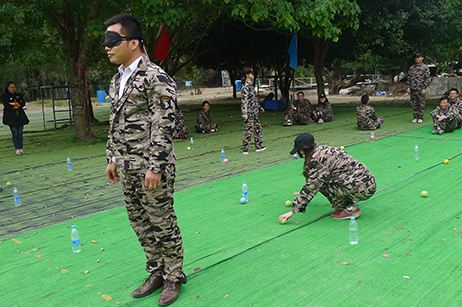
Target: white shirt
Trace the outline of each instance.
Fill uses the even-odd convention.
[[[123,65],[120,65],[118,69],[121,76],[119,91],[118,96],[119,100],[122,97],[127,80],[128,80],[135,69],[137,68],[142,56],[140,56],[135,60],[126,68],[124,70]]]

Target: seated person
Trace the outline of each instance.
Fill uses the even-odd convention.
[[[446,95],[440,98],[439,106],[431,112],[432,119],[434,124],[432,132],[434,134],[442,134],[445,132],[450,132],[455,130],[458,126],[459,121],[458,120],[458,113],[455,113],[454,110],[450,110],[449,103],[449,99]]]
[[[380,128],[384,121],[384,117],[378,117],[376,116],[374,108],[368,104],[369,102],[369,96],[364,94],[361,98],[361,105],[357,107],[356,112],[357,110],[357,127],[361,130],[374,130]]]
[[[188,138],[188,132],[189,132],[186,124],[184,116],[176,101],[175,102],[175,126],[173,134],[173,138],[175,139],[179,139],[184,140]]]
[[[459,97],[459,92],[457,88],[451,88],[448,92],[449,103],[449,107],[450,111],[454,113],[456,115],[458,123],[458,127],[459,129],[462,125],[462,101]]]
[[[295,123],[303,125],[307,125],[310,121],[312,108],[311,104],[309,100],[304,98],[304,93],[300,91],[297,94],[297,100],[290,104],[284,115],[284,126],[291,126]]]
[[[328,99],[325,94],[321,94],[318,101],[318,105],[314,108],[316,109],[312,112],[312,117],[313,121],[317,123],[330,122],[333,120],[333,111],[331,105],[328,100]]]
[[[212,122],[210,112],[210,105],[208,101],[204,101],[202,104],[202,109],[198,115],[195,128],[197,133],[205,133],[216,132],[217,130],[217,126],[216,124]]]

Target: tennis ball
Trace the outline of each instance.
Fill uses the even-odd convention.
[[[189,146],[188,145],[187,150],[191,150],[191,147]]]
[[[12,184],[9,180],[7,183],[6,181],[6,186],[11,186]]]
[[[223,161],[223,163],[228,163],[229,161],[226,157]]]
[[[344,146],[340,146],[339,148],[342,152],[345,148]]]
[[[240,204],[246,204],[247,201],[245,197],[241,197],[240,200]]]
[[[285,206],[290,207],[292,205],[292,201],[288,200],[285,202]]]
[[[428,196],[428,192],[424,190],[425,191],[423,191],[420,193],[421,197],[427,198],[426,197]]]
[[[442,162],[446,165],[450,162],[448,161],[450,160],[446,159]]]

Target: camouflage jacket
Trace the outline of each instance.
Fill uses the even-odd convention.
[[[308,99],[304,99],[301,103],[299,100],[295,100],[292,102],[292,106],[297,110],[297,114],[298,113],[305,116],[309,118],[311,116],[311,112],[313,109],[311,104],[309,100]]]
[[[293,203],[292,208],[295,212],[305,212],[308,204],[321,189],[321,191],[327,186],[342,186],[349,187],[353,180],[368,182],[373,176],[365,165],[358,161],[354,160],[351,156],[337,148],[324,145],[316,145],[313,152],[311,160],[308,164],[304,166],[304,175],[306,182],[302,188],[298,196]]]
[[[369,105],[359,105],[356,110],[357,114],[357,125],[359,129],[370,129],[375,128],[376,124],[377,117],[375,111],[373,107]]]
[[[455,129],[458,127],[460,119],[460,114],[458,109],[456,105],[452,105],[446,110],[441,109],[438,105],[431,113],[431,115],[435,123],[439,121],[438,120],[440,116],[444,116],[446,117],[445,121],[446,121],[447,130],[450,131]]]
[[[449,101],[450,105],[449,110],[455,114],[457,119],[459,122],[459,127],[462,123],[462,100],[459,98],[455,99],[457,100],[451,100]]]
[[[332,121],[333,119],[333,110],[331,104],[328,102],[324,102],[326,103],[318,103],[318,104],[315,109],[318,112],[322,112],[327,121]]]
[[[410,67],[410,68],[408,72],[407,80],[407,84],[410,89],[413,90],[421,90],[427,88],[431,82],[430,71],[427,65],[423,64],[419,65],[415,64]]]
[[[209,126],[213,124],[211,117],[210,112],[206,112],[203,110],[201,110],[198,115],[196,123],[197,128],[198,127],[205,127]]]
[[[260,106],[257,100],[254,87],[252,83],[245,82],[244,86],[242,87],[241,94],[241,110],[242,116],[246,116],[250,117],[254,116],[258,116],[260,108]]]
[[[118,97],[121,73],[116,73],[111,82],[109,94],[111,99],[111,107],[106,155],[109,161],[115,158],[115,163],[122,168],[135,170],[148,168],[157,173],[163,172],[168,167],[175,163],[175,157],[173,149],[172,136],[175,124],[175,110],[176,84],[160,67],[149,61],[147,57],[143,55],[141,60],[126,83],[122,97]]]

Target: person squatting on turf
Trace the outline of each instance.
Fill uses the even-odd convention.
[[[318,104],[312,112],[311,116],[314,122],[319,123],[327,122],[331,122],[333,119],[333,110],[331,105],[326,95],[325,94],[321,94],[318,100]]]
[[[316,145],[313,135],[306,133],[298,135],[294,142],[294,146],[290,154],[293,155],[297,152],[300,157],[304,157],[304,163],[303,174],[306,179],[306,182],[293,202],[291,211],[281,215],[278,220],[285,222],[297,212],[305,212],[307,206],[318,192],[321,192],[329,201],[334,209],[331,215],[333,219],[348,219],[353,216],[358,218],[362,213],[355,202],[368,199],[376,192],[376,185],[375,178],[365,165],[358,161],[354,160],[351,156],[337,148],[323,145]]]
[[[284,121],[283,126],[292,126],[295,122],[295,124],[306,125],[309,123],[311,116],[312,108],[311,104],[309,100],[304,98],[304,93],[300,91],[296,93],[297,99],[291,103],[289,105],[287,109],[284,114]]]
[[[451,88],[448,92],[450,108],[450,111],[456,114],[458,122],[457,128],[461,128],[462,124],[462,101],[459,97],[459,92],[457,88]]]
[[[177,103],[176,98],[175,99],[175,126],[173,134],[173,138],[176,139],[184,140],[188,138],[188,133],[189,131],[183,114]]]
[[[377,117],[374,108],[368,104],[369,102],[369,96],[364,94],[361,98],[361,104],[356,108],[357,118],[357,125],[358,129],[363,130],[374,130],[380,128],[384,121],[384,117]]]
[[[446,95],[440,98],[439,105],[431,113],[433,121],[433,127],[432,134],[442,134],[446,132],[451,132],[458,128],[459,120],[459,114],[456,109],[451,110],[449,104],[449,99]]]
[[[252,69],[246,66],[243,70],[243,82],[244,84],[241,91],[241,113],[244,123],[244,131],[242,147],[242,154],[249,154],[249,145],[253,134],[256,152],[260,152],[266,150],[266,148],[263,144],[262,137],[262,127],[259,118],[259,112],[264,110],[258,103],[253,83],[254,77]]]
[[[144,297],[163,287],[159,300],[159,305],[167,305],[175,301],[186,278],[182,270],[183,262],[182,238],[173,206],[174,181],[175,177],[175,158],[172,139],[175,123],[176,84],[160,67],[151,62],[143,50],[142,32],[138,21],[132,15],[122,14],[112,17],[104,23],[107,27],[104,43],[110,62],[120,65],[110,84],[111,109],[106,153],[108,161],[106,173],[108,179],[112,184],[121,181],[129,220],[132,227],[137,236],[146,256],[146,271],[151,274],[131,295],[136,298]]]
[[[427,65],[423,63],[424,57],[423,53],[416,53],[415,58],[415,64],[411,66],[408,72],[407,81],[407,85],[408,87],[407,92],[410,93],[411,106],[413,111],[413,123],[422,123],[424,114],[425,104],[426,89],[429,85],[431,81],[430,71]]]
[[[202,109],[199,113],[197,117],[196,124],[195,128],[197,133],[205,133],[216,132],[217,130],[217,124],[213,123],[210,112],[210,105],[208,101],[204,101],[202,104]]]

